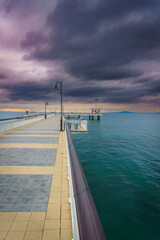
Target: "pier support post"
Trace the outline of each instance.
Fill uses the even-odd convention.
[[[78,118],[80,118],[80,115],[78,115]]]
[[[91,117],[89,114],[89,119],[90,121]]]
[[[70,118],[69,114],[68,116],[68,120]]]
[[[97,120],[100,120],[100,116],[97,116]]]
[[[92,120],[94,120],[94,115],[92,115]]]

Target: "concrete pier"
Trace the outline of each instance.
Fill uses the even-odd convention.
[[[69,201],[69,194],[68,171],[66,153],[66,137],[65,132],[59,132],[60,118],[56,116],[22,127],[0,134],[0,239],[13,240],[33,240],[31,239],[38,240],[64,240],[72,240],[72,234],[71,211]]]

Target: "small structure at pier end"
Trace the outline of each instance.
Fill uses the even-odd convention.
[[[70,119],[71,116],[77,116],[79,120],[82,116],[89,116],[89,120],[94,120],[96,116],[98,121],[99,120],[100,120],[101,115],[102,117],[101,108],[99,108],[95,107],[97,108],[93,108],[92,107],[91,112],[87,113],[81,113],[83,112],[79,113],[81,112],[77,113],[72,113],[74,112],[70,113],[65,113],[65,117],[68,119]]]
[[[92,120],[94,120],[94,117],[97,116],[97,120],[100,120],[100,116],[102,116],[101,112],[101,108],[95,107],[96,108],[91,108],[92,113],[93,114],[89,115],[89,120],[90,120],[92,116]]]
[[[83,119],[70,119],[66,120],[66,125],[67,123],[70,132],[78,132],[76,133],[81,132],[88,132],[87,127],[87,120],[86,120],[82,118]]]

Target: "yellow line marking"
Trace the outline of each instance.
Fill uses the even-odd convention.
[[[53,148],[57,148],[57,144],[49,144],[33,143],[0,143],[0,148],[40,148],[44,149],[44,148],[48,149]]]
[[[18,135],[6,135],[2,137],[59,137],[59,135],[20,135],[16,134]]]
[[[27,174],[32,175],[30,174],[37,175],[37,174],[40,175],[53,174],[54,170],[54,166],[0,166],[0,174],[19,174],[23,175]]]

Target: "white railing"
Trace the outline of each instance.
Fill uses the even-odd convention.
[[[82,120],[81,123],[81,127],[86,130],[87,130],[87,121],[86,120]]]
[[[66,143],[67,159],[68,173],[69,181],[70,197],[69,201],[71,206],[71,210],[72,226],[73,236],[73,240],[80,240],[79,233],[78,222],[77,218],[77,214],[75,202],[73,187],[72,175],[71,170],[71,165],[69,153],[69,148],[67,136],[66,137]],[[65,133],[66,135],[66,131],[65,129]]]
[[[69,119],[71,120],[66,120],[66,122],[68,125],[70,131],[81,131],[83,127],[83,130],[87,131],[87,120],[82,120],[78,119],[74,120],[75,119]]]
[[[36,116],[38,117],[34,117],[30,119],[18,119],[14,120],[2,121],[0,123],[0,133],[4,132],[20,127],[28,124],[34,122],[38,121],[45,118],[43,117],[45,116],[38,116],[40,117]]]

